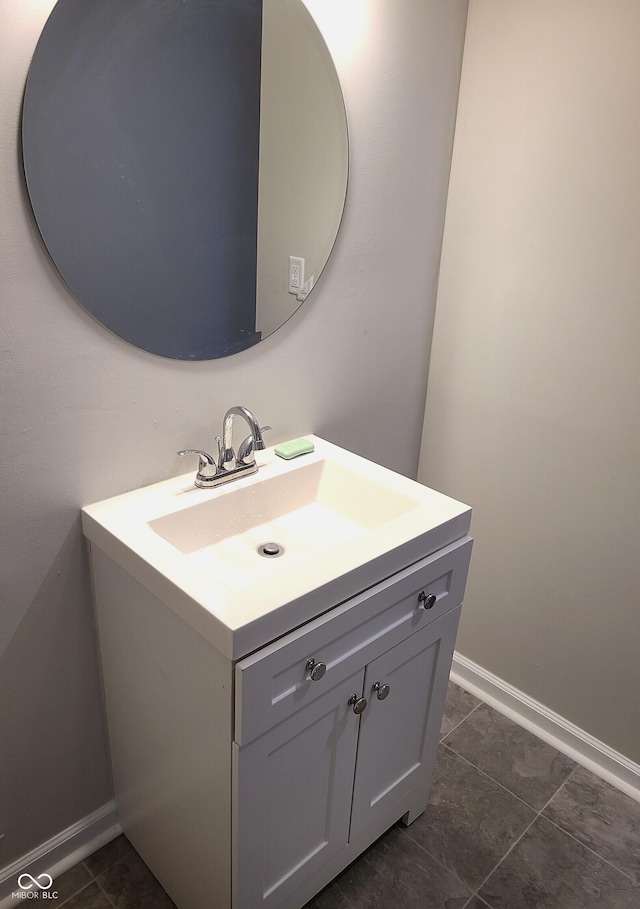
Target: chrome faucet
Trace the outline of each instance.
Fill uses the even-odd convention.
[[[229,409],[225,415],[223,423],[223,436],[222,447],[218,444],[219,454],[218,468],[227,471],[233,471],[239,468],[249,467],[255,464],[255,450],[262,450],[266,447],[262,437],[262,432],[272,428],[268,426],[261,428],[254,414],[244,406],[234,406]],[[243,417],[247,423],[251,434],[242,441],[236,457],[232,444],[232,434],[235,415]]]
[[[195,481],[195,485],[200,488],[207,488],[219,485],[240,476],[255,473],[258,469],[255,459],[255,451],[266,448],[261,432],[269,430],[270,426],[260,427],[258,420],[250,410],[243,406],[234,406],[229,409],[225,415],[223,423],[223,438],[216,436],[218,453],[217,461],[208,453],[197,449],[179,450],[178,456],[198,455],[199,463]],[[251,432],[242,442],[236,455],[232,445],[234,416],[243,416]]]

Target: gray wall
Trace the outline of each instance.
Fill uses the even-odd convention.
[[[78,512],[82,505],[183,471],[175,450],[191,445],[210,446],[227,406],[243,402],[274,427],[273,442],[313,431],[406,474],[416,473],[429,350],[467,0],[308,0],[333,50],[345,92],[351,130],[351,170],[347,210],[333,258],[312,298],[286,326],[258,347],[223,360],[199,363],[173,362],[133,349],[101,327],[72,299],[51,264],[36,231],[23,184],[18,148],[20,104],[31,53],[52,2],[0,0],[0,178],[3,186],[0,225],[0,367],[2,507],[0,519],[0,832],[0,868],[105,803],[111,796],[92,610]]]
[[[638,721],[640,610],[640,364],[640,107],[640,5],[634,0],[518,0],[472,0],[470,6],[430,373],[420,478],[473,504],[476,542],[457,647],[461,654],[538,701],[636,763],[640,762],[640,727]]]

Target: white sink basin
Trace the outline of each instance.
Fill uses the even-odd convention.
[[[264,469],[250,484],[227,489],[234,494],[215,497],[150,521],[148,526],[191,560],[211,572],[233,590],[243,590],[283,572],[314,569],[305,562],[323,559],[332,548],[344,546],[367,532],[401,516],[419,506],[415,500],[329,458],[291,463],[289,471],[271,476]]]
[[[83,508],[83,530],[93,543],[230,657],[236,658],[466,534],[470,526],[469,507],[316,437],[305,436],[315,444],[314,452],[286,462],[269,449],[258,453],[258,473],[209,490],[192,486],[196,471]]]

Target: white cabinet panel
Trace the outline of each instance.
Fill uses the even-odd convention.
[[[345,847],[348,841],[354,771],[358,733],[358,719],[348,702],[351,695],[362,691],[363,674],[360,670],[295,714],[243,748],[234,743],[234,792],[235,796],[234,851],[234,905],[241,907],[275,907],[298,888],[302,881]]]
[[[460,610],[455,609],[385,653],[366,667],[364,691],[368,705],[361,718],[352,814],[351,838],[359,841],[367,830],[381,830],[398,820],[397,803],[416,788],[415,803],[424,802],[420,810],[425,806],[438,742],[439,730]],[[374,689],[377,683],[380,687],[380,694],[387,695],[381,700]]]

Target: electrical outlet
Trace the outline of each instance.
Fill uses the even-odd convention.
[[[298,296],[304,284],[304,269],[305,261],[303,257],[290,256],[289,265],[289,271],[288,292]]]

